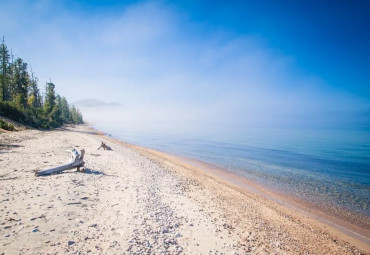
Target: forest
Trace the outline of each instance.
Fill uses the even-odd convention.
[[[38,79],[35,75],[32,70],[28,70],[28,64],[19,57],[15,57],[9,50],[3,37],[0,47],[0,116],[7,117],[22,124],[37,128],[48,129],[56,128],[66,124],[78,124],[83,123],[82,113],[74,106],[69,105],[65,97],[58,95],[55,90],[55,84],[50,81],[46,82],[44,90],[41,93],[38,83]],[[0,119],[0,128],[10,130],[14,129],[11,125]]]

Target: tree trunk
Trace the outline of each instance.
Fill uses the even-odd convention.
[[[83,160],[85,151],[82,149],[80,155],[76,150],[72,151],[72,156],[74,160],[73,162],[60,166],[53,168],[37,172],[36,171],[36,176],[42,176],[54,174],[63,172],[63,171],[71,169],[76,168],[78,169],[84,165],[84,161]]]

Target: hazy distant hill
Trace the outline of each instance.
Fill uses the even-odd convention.
[[[116,102],[107,103],[103,101],[96,99],[84,99],[73,103],[73,105],[77,106],[78,107],[117,107],[122,105]]]

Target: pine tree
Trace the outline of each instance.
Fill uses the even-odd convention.
[[[4,38],[3,36],[2,42],[0,46],[0,101],[4,101],[9,100],[9,93],[8,89],[10,77],[10,72],[9,67],[10,69],[9,60],[10,56],[6,45],[5,44]]]
[[[71,115],[69,109],[69,105],[65,97],[62,97],[58,96],[57,99],[59,106],[60,104],[61,114],[61,118],[63,119],[64,123],[72,122]]]
[[[41,108],[41,99],[40,92],[38,86],[38,81],[37,77],[35,77],[33,72],[31,69],[31,75],[30,84],[28,101],[28,105],[35,108]]]
[[[56,103],[53,108],[50,114],[50,118],[49,122],[51,127],[58,127],[62,125],[63,123],[63,119],[61,117],[61,112],[60,105],[57,103]]]
[[[7,95],[6,101],[13,101],[13,97],[15,88],[15,69],[14,56],[12,52],[12,50],[10,56],[10,61],[8,70],[9,74],[9,80],[7,84],[7,91],[8,97]]]
[[[47,84],[46,82],[45,93],[45,99],[43,109],[44,107],[44,112],[47,116],[50,114],[54,107],[56,102],[55,86],[53,83],[49,82]]]
[[[66,99],[56,94],[55,89],[55,85],[51,82],[46,83],[45,90],[44,101],[40,93],[38,86],[38,81],[33,72],[28,72],[26,63],[19,57],[14,61],[14,57],[12,51],[10,55],[3,39],[0,45],[0,114],[4,115],[22,123],[36,127],[40,127],[48,129],[61,126],[64,123],[83,123],[82,114],[75,106],[70,107]]]
[[[27,63],[23,62],[22,58],[17,58],[14,64],[14,71],[12,83],[12,91],[11,89],[13,101],[18,108],[23,108],[24,110],[27,106],[28,98],[28,89],[30,85],[30,80],[29,75],[27,69]]]
[[[83,120],[81,112],[73,105],[72,106],[70,109],[70,112],[72,120],[72,123],[79,124],[83,123]]]

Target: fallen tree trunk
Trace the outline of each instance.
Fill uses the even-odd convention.
[[[100,147],[97,149],[100,150],[100,148],[103,148],[103,150],[112,150],[112,148],[104,143],[105,142],[102,142]]]
[[[63,172],[63,171],[75,168],[77,168],[77,170],[84,165],[84,161],[83,160],[85,152],[83,148],[79,154],[74,148],[72,151],[72,157],[71,157],[73,161],[67,164],[53,168],[37,172],[36,171],[36,176],[42,176],[54,174]]]

